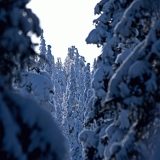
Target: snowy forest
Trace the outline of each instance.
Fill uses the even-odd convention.
[[[44,35],[44,31],[40,26],[39,19],[32,10],[26,7],[30,0],[0,0],[0,160],[160,160],[160,154],[159,150],[160,146],[160,0],[100,0],[93,9],[94,13],[98,17],[92,21],[96,27],[87,34],[85,40],[87,44],[95,44],[100,50],[92,64],[88,63],[75,46],[69,46],[64,63],[59,56],[56,60],[52,51],[52,46],[46,43]],[[39,36],[40,43],[36,44],[30,39],[33,34]],[[34,48],[39,47],[39,52]]]

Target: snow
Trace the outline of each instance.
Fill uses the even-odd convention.
[[[119,143],[121,140],[122,138],[123,140],[124,134],[123,130],[121,130],[117,128],[115,132],[113,133],[112,137],[109,142],[106,148],[105,149],[105,157],[107,158],[111,158],[112,154],[114,153],[115,147],[117,144],[121,144]]]
[[[94,14],[100,14],[101,10],[100,8],[109,0],[102,0],[98,3],[97,4],[94,9]]]
[[[116,122],[116,126],[117,126],[121,129],[128,129],[130,127],[130,123],[128,119],[129,114],[128,111],[129,110],[122,110],[119,115],[119,117],[117,121]]]
[[[112,77],[109,83],[109,90],[108,94],[106,98],[106,100],[115,97],[115,96],[118,97],[119,93],[117,90],[117,87],[122,80],[123,82],[123,77],[125,77],[130,67],[129,66],[135,62],[136,62],[136,61],[139,57],[139,52],[141,51],[141,47],[144,46],[144,42],[141,43],[130,53],[128,57],[124,60],[123,65],[120,66]],[[133,74],[135,73],[136,74],[134,71]]]
[[[113,5],[115,4],[111,3],[111,1],[106,2],[103,6],[102,11],[106,13],[112,12],[110,11],[113,10]]]
[[[115,61],[115,63],[119,64],[123,63],[123,62],[130,53],[130,51],[127,47],[121,54],[117,55],[117,57]]]
[[[29,153],[33,152],[35,148],[40,148],[40,151],[44,153],[48,144],[50,145],[50,149],[46,152],[48,152],[48,157],[54,156],[51,154],[55,154],[56,159],[65,159],[65,157],[68,153],[66,144],[65,139],[57,125],[53,120],[49,113],[44,110],[36,103],[33,100],[24,98],[18,94],[9,92],[6,89],[5,92],[1,93],[0,96],[0,102],[2,105],[0,109],[1,109],[0,120],[3,125],[5,133],[3,140],[6,143],[3,143],[3,150],[9,152],[7,153],[12,154],[18,159],[26,160],[27,159],[27,154],[23,152],[20,140],[17,137],[17,135],[21,135],[21,133],[27,129],[27,128],[31,130],[31,131],[28,136],[27,134],[22,136],[24,136],[31,139],[31,141],[30,141],[27,149],[28,153]],[[8,100],[7,102],[1,98],[5,96],[6,96]],[[21,120],[21,122],[17,120],[18,116]]]
[[[48,111],[52,111],[54,110],[54,106],[49,102],[50,100],[50,91],[54,90],[53,89],[53,85],[50,78],[49,78],[48,74],[43,71],[44,72],[40,72],[41,74],[41,75],[36,73],[28,72],[24,73],[23,76],[23,87],[21,88],[19,93],[25,97],[27,97],[34,98],[38,103],[42,105],[42,107],[47,109]]]
[[[152,71],[151,76],[151,77],[145,84],[147,93],[148,92],[153,93],[158,89],[157,82],[156,84],[157,79],[155,74],[154,71]]]
[[[114,133],[117,129],[117,128],[113,123],[111,124],[106,128],[105,133],[106,133],[108,138],[111,139]]]
[[[127,85],[123,82],[121,82],[119,86],[120,90],[120,96],[123,98],[127,98],[125,97],[129,96],[130,92],[130,90]]]
[[[10,1],[3,1],[0,1],[1,10],[0,11],[1,26],[0,30],[1,34],[1,41],[0,45],[1,53],[0,60],[1,58],[0,73],[0,128],[0,155],[1,159],[16,159],[20,160],[35,159],[47,159],[64,160],[68,159],[69,155],[68,143],[62,133],[58,126],[49,113],[43,109],[39,104],[44,102],[45,105],[51,106],[50,101],[50,92],[53,88],[51,80],[49,77],[38,74],[39,68],[35,68],[38,66],[36,63],[38,59],[34,49],[34,45],[31,40],[31,34],[35,34],[39,36],[41,32],[39,25],[39,20],[35,14],[33,14],[31,9],[27,9],[25,5],[29,2],[28,0]],[[23,77],[21,84],[13,84],[16,83],[20,83],[20,77]],[[19,90],[22,90],[18,93],[14,93]],[[32,72],[28,72],[29,68]],[[22,97],[19,93],[24,95]],[[30,99],[25,97],[32,97]],[[37,99],[37,102],[34,100]]]
[[[90,146],[96,147],[96,142],[97,144],[96,140],[96,136],[93,131],[86,130],[84,131],[79,135],[79,139],[82,143],[82,144],[86,146],[83,147],[92,147]],[[84,141],[86,143],[83,143]]]
[[[93,21],[95,28],[91,31],[86,39],[87,43],[97,44],[98,47],[102,46],[102,52],[94,63],[94,67],[91,77],[90,68],[90,64],[85,65],[85,59],[79,54],[78,49],[72,46],[68,49],[68,55],[64,65],[59,57],[55,64],[50,45],[46,48],[45,39],[41,30],[40,57],[35,57],[29,36],[30,32],[35,32],[38,36],[40,31],[38,18],[34,15],[30,9],[21,9],[27,1],[21,1],[13,2],[14,6],[9,11],[4,9],[0,10],[0,18],[2,22],[7,22],[9,18],[10,28],[5,28],[3,32],[0,47],[2,47],[2,57],[8,60],[12,59],[11,64],[16,64],[19,68],[24,61],[20,61],[21,56],[29,55],[30,63],[23,64],[25,67],[21,74],[22,79],[21,83],[12,81],[16,93],[11,92],[0,80],[0,88],[2,92],[0,94],[0,127],[1,133],[0,154],[5,152],[8,159],[44,159],[67,160],[100,159],[150,159],[156,160],[159,156],[158,152],[159,142],[154,139],[158,139],[159,132],[158,119],[159,115],[158,94],[159,83],[160,37],[160,21],[157,22],[156,13],[151,14],[152,8],[148,9],[148,1],[136,0],[130,5],[132,1],[120,0],[101,0],[96,6],[94,12],[100,16]],[[16,80],[16,70],[9,69],[10,74],[15,74],[14,80]],[[149,156],[148,143],[154,154]],[[5,79],[0,72],[0,79]],[[6,60],[2,59],[2,64],[5,64]],[[3,65],[0,69],[7,68]],[[83,147],[83,158],[81,152]],[[159,1],[155,0],[154,4]],[[151,134],[153,129],[154,134]],[[8,56],[13,55],[11,58]]]
[[[107,33],[105,29],[103,28],[105,27],[99,26],[95,29],[94,29],[91,31],[86,39],[87,44],[102,44],[103,42],[103,38],[104,40],[107,35]]]
[[[150,65],[146,63],[148,62],[143,61],[138,61],[136,62],[132,65],[131,66],[128,73],[129,74],[128,79],[129,82],[130,80],[130,79],[138,77],[141,77],[139,78],[143,81],[142,76],[144,73],[149,72],[148,70],[149,66],[147,65]]]

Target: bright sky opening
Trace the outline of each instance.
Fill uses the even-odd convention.
[[[97,3],[98,3],[97,0],[85,1],[87,0],[63,0],[59,1],[49,0],[33,0],[29,3],[28,7],[32,9],[35,14],[39,17],[41,26],[44,31],[44,36],[47,45],[51,45],[52,47],[52,54],[56,57],[54,58],[61,57],[63,62],[68,52],[68,48],[73,45],[78,49],[80,55],[84,56],[87,62],[91,63],[91,65],[93,64],[93,60],[101,53],[101,49],[96,46],[97,45],[86,44],[85,40],[91,30],[94,28],[93,21],[96,17],[95,15],[94,17],[94,8]],[[33,40],[39,43],[40,41],[34,38],[33,39]]]

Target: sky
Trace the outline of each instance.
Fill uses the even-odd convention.
[[[52,54],[53,54],[55,58],[60,57],[63,62],[68,52],[68,48],[74,45],[78,50],[80,55],[84,56],[87,62],[91,63],[91,65],[93,64],[93,60],[101,53],[101,49],[99,48],[95,45],[90,44],[86,44],[85,40],[91,30],[95,28],[93,24],[93,20],[97,17],[94,14],[94,9],[95,5],[100,1],[94,0],[41,0],[31,0],[27,7],[31,8],[35,14],[39,17],[40,21],[40,25],[44,31],[44,37],[46,41],[46,45],[51,45],[52,47]],[[34,36],[32,41],[40,43],[40,39],[36,39]]]

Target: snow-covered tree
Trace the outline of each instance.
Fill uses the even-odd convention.
[[[85,87],[84,82],[84,73],[85,61],[84,57],[80,56],[77,48],[75,48],[75,52],[74,67],[76,75],[76,87],[75,85],[76,89],[75,87],[76,91],[76,98],[78,101],[78,106],[77,111],[76,109],[78,115],[79,115],[80,118],[81,116],[80,121],[83,122],[83,115],[82,110],[84,110],[84,101],[85,103],[84,94]]]
[[[10,78],[5,79],[7,80],[11,80],[11,76],[9,75],[13,75],[13,70],[14,72],[17,68],[21,68],[25,66],[24,65],[27,59],[29,60],[28,63],[30,62],[31,63],[33,57],[33,60],[36,56],[35,52],[34,52],[31,40],[27,33],[32,30],[34,34],[40,35],[40,29],[38,25],[39,21],[37,17],[33,14],[31,10],[25,7],[26,3],[28,3],[28,1],[21,1],[23,2],[18,1],[11,3],[11,5],[9,1],[1,1],[1,17],[0,26],[1,24],[0,31],[1,38],[0,49],[1,50],[0,59],[1,63],[0,68],[0,72],[1,74],[6,76],[10,76]],[[34,21],[32,22],[28,21],[28,19],[30,19]],[[23,63],[16,63],[20,61]],[[22,8],[21,10],[18,8]],[[26,16],[23,15],[25,14]]]
[[[74,62],[75,57],[75,53],[76,49],[75,51],[75,46],[72,46],[68,48],[68,53],[65,59],[64,66],[66,73],[68,79],[70,73],[71,67],[71,66]]]
[[[21,73],[21,80],[18,86],[19,93],[23,96],[26,97],[31,98],[37,101],[40,105],[42,107],[49,111],[51,113],[53,113],[54,109],[53,100],[52,101],[53,93],[53,85],[52,81],[54,66],[54,58],[51,54],[51,47],[49,44],[48,47],[47,53],[45,56],[44,54],[46,63],[45,64],[45,68],[41,65],[37,65],[36,68],[31,66],[26,67]],[[42,62],[42,59],[40,59],[40,62]]]
[[[54,89],[54,98],[53,96],[54,100],[55,112],[56,119],[59,125],[61,126],[62,124],[62,118],[63,114],[62,105],[63,95],[61,89],[61,87],[58,82],[58,79],[55,79],[54,82],[54,86],[55,84]]]
[[[159,121],[156,122],[159,116],[159,101],[157,98],[158,93],[159,93],[158,89],[159,83],[157,74],[159,71],[156,66],[159,62],[158,43],[159,43],[157,31],[159,30],[159,21],[151,30],[146,40],[139,45],[131,54],[119,69],[111,81],[108,95],[108,99],[114,99],[115,104],[113,105],[118,106],[117,111],[119,111],[119,115],[116,120],[112,125],[116,129],[112,133],[108,133],[107,137],[109,137],[108,144],[106,148],[106,157],[110,158],[114,157],[117,159],[124,158],[129,160],[132,157],[136,159],[153,159],[149,157],[151,153],[148,147],[151,145],[153,146],[158,144],[150,142],[148,145],[148,142],[154,130],[155,133],[159,125]],[[119,143],[115,144],[111,143],[119,132],[121,132],[121,135],[117,141]],[[113,85],[119,86],[115,91]],[[111,138],[109,134],[116,135]],[[109,144],[112,149],[109,150]],[[108,130],[112,129],[108,126]],[[121,78],[126,76],[126,79]],[[152,47],[149,49],[150,45]],[[118,98],[120,100],[115,100]]]
[[[85,107],[87,105],[89,100],[90,100],[91,96],[92,95],[88,93],[91,91],[92,93],[91,89],[92,91],[91,84],[91,76],[90,67],[90,63],[87,63],[87,64],[84,69],[84,75],[85,73],[84,78],[84,84],[85,86],[84,95]]]
[[[47,52],[45,58],[46,56],[45,60],[46,62],[45,67],[43,72],[42,70],[40,74],[42,75],[42,72],[47,74],[49,75],[48,77],[52,84],[52,88],[51,86],[50,91],[51,94],[49,95],[50,97],[50,102],[52,105],[52,109],[54,105],[55,108],[54,94],[56,94],[55,91],[55,81],[57,77],[57,72],[55,64],[54,55],[52,55],[51,48],[51,47],[49,44],[47,47]],[[52,114],[54,117],[56,113],[54,112],[52,112]]]
[[[1,103],[0,112],[0,127],[1,131],[0,138],[0,157],[5,160],[6,159],[20,159],[24,160],[31,159],[56,159],[54,160],[61,159],[66,159],[67,154],[66,149],[66,141],[60,130],[52,118],[47,112],[40,108],[38,104],[33,100],[24,98],[19,95],[15,93],[10,92],[4,88],[4,84],[1,82],[1,89],[3,89],[3,93],[0,94],[0,105]]]
[[[75,85],[76,87],[76,76],[74,68],[74,65],[72,65],[71,68],[71,72],[69,80],[69,84],[68,87],[69,91],[68,106],[68,114],[70,115],[73,113],[71,112],[75,110],[74,109],[78,108],[77,107],[76,90],[77,92]]]
[[[74,65],[71,66],[71,70],[70,74],[71,73],[69,77],[69,82],[67,86],[66,94],[69,96],[64,100],[67,100],[67,103],[65,107],[67,108],[67,114],[65,118],[66,118],[65,121],[65,131],[64,131],[66,134],[70,142],[72,148],[72,136],[74,132],[74,120],[73,113],[75,109],[76,111],[76,102],[77,104],[76,96],[76,92],[75,88],[76,82],[76,78],[75,74]]]
[[[57,58],[57,61],[55,67],[56,65],[56,77],[60,86],[63,93],[65,93],[66,89],[67,81],[66,71],[62,63],[61,58]]]
[[[65,107],[62,106],[64,98],[65,100],[66,87],[67,83],[65,70],[64,71],[63,65],[61,61],[61,58],[57,58],[57,61],[55,67],[56,74],[54,73],[55,74],[54,79],[54,96],[53,96],[55,108],[56,108],[56,117],[58,122],[61,126],[62,128],[63,124],[63,119],[65,112],[64,114],[65,110]]]
[[[69,71],[70,74],[68,79],[66,93],[64,94],[65,96],[63,102],[64,113],[65,112],[63,115],[64,116],[63,125],[64,132],[68,138],[70,143],[70,152],[72,160],[80,159],[80,160],[84,159],[82,157],[82,148],[80,143],[78,140],[78,135],[81,130],[82,130],[83,112],[83,108],[84,106],[82,105],[83,101],[83,95],[80,95],[80,89],[79,91],[77,87],[78,83],[76,76],[75,67],[76,69],[75,64],[72,64],[71,67],[71,71]],[[79,73],[79,70],[76,71]],[[76,95],[78,94],[79,96]],[[82,100],[81,98],[82,96]]]
[[[94,72],[96,71],[97,67],[97,61],[95,57],[93,63],[92,68],[92,72],[91,70],[92,79],[94,76]]]
[[[160,21],[153,16],[155,15],[154,10],[147,9],[150,1],[139,0],[134,2],[131,6],[126,12],[120,23],[117,27],[117,33],[121,28],[125,23],[125,27],[129,30],[126,33],[122,32],[121,36],[125,38],[125,36],[131,32],[132,28],[131,29],[128,21],[132,20],[137,17],[136,12],[139,11],[138,17],[140,21],[149,21],[153,25],[149,26],[147,22],[147,24],[143,23],[143,28],[147,27],[147,36],[145,36],[143,41],[137,45],[124,62],[119,68],[111,80],[109,87],[108,97],[106,101],[112,100],[117,109],[119,113],[117,117],[112,126],[108,127],[108,131],[115,127],[115,130],[107,134],[108,140],[108,144],[106,147],[106,156],[109,159],[113,158],[118,159],[124,159],[124,158],[128,160],[132,158],[137,159],[148,159],[159,158],[154,156],[154,147],[159,145],[159,142],[157,143],[150,141],[151,137],[153,137],[153,132],[156,133],[159,128],[159,101],[157,97],[159,94],[159,73],[159,33]],[[115,141],[116,134],[120,135],[121,131],[121,135],[115,144],[110,142]],[[153,2],[158,5],[160,3]],[[138,27],[139,24],[136,23]],[[112,134],[114,136],[109,136]]]
[[[43,34],[44,32],[42,28],[40,39],[40,43],[39,45],[40,55],[39,64],[41,69],[44,70],[45,66],[45,65],[46,61],[45,63],[46,53],[47,53],[45,40]]]
[[[112,18],[110,27],[114,27],[110,31],[112,38],[103,42],[102,36],[99,42],[104,45],[102,52],[97,61],[97,69],[94,75],[93,86],[95,90],[95,98],[92,97],[88,106],[89,113],[86,117],[86,130],[81,133],[79,137],[82,142],[86,159],[105,159],[110,160],[112,159],[119,160],[123,159],[128,160],[132,159],[136,160],[149,159],[157,159],[156,155],[158,155],[157,150],[159,143],[153,143],[152,138],[158,138],[159,128],[159,100],[157,99],[159,91],[159,83],[158,79],[159,67],[159,20],[157,16],[159,10],[157,9],[160,4],[157,0],[152,1],[153,3],[149,0],[136,0],[132,3],[129,1],[102,1],[98,5],[98,9],[107,8],[112,11],[117,8],[116,12],[118,13],[118,8],[121,7],[121,16],[118,21],[118,15],[114,20],[114,14],[111,15]],[[92,36],[92,31],[87,39],[89,43],[97,42],[96,38]],[[113,71],[110,78],[107,70],[108,68],[106,64],[111,64],[112,69]],[[102,87],[106,93],[98,95]],[[116,25],[112,24],[115,19],[118,23]],[[109,55],[114,55],[113,60]],[[104,14],[104,11],[99,13]],[[98,33],[96,29],[94,32]],[[92,125],[88,124],[90,121]],[[156,135],[154,137],[153,131]]]
[[[85,159],[82,157],[82,147],[79,141],[78,140],[78,135],[79,133],[82,129],[82,123],[79,119],[78,117],[77,119],[77,114],[75,114],[77,112],[74,112],[75,115],[73,116],[75,116],[74,119],[74,129],[73,133],[70,134],[72,134],[71,149],[71,159],[74,160],[78,160],[76,159],[81,160]]]
[[[33,48],[34,44],[31,42],[31,38],[29,32],[37,34],[39,36],[41,31],[39,25],[39,21],[36,15],[32,11],[32,10],[25,7],[30,0],[19,0],[15,1],[7,0],[1,0],[0,3],[0,44],[0,62],[1,60],[0,69],[0,136],[0,159],[20,160],[35,159],[51,159],[55,160],[60,159],[67,159],[68,157],[66,141],[60,130],[49,114],[44,110],[34,101],[30,99],[25,98],[14,92],[12,85],[12,81],[13,74],[21,74],[17,72],[22,69],[26,63],[31,65],[35,63],[35,59],[37,56]]]
[[[94,98],[91,98],[89,102],[88,111],[85,122],[86,122],[86,127],[90,126],[92,130],[93,129],[94,129],[93,133],[86,131],[80,135],[82,135],[90,133],[96,136],[97,137],[95,141],[90,144],[85,144],[84,138],[80,136],[80,140],[81,139],[83,143],[82,143],[85,148],[84,150],[86,159],[87,158],[92,157],[92,159],[104,159],[104,144],[100,141],[97,140],[104,135],[105,135],[104,128],[109,125],[107,120],[106,122],[104,118],[112,119],[113,116],[114,118],[114,111],[110,113],[109,111],[105,118],[100,115],[98,114],[101,109],[105,99],[108,89],[108,83],[110,79],[113,75],[114,74],[114,70],[113,65],[117,55],[119,52],[116,48],[120,42],[119,38],[115,36],[114,31],[114,29],[116,25],[120,20],[125,10],[129,5],[132,1],[110,0],[101,0],[95,7],[94,12],[100,16],[97,19],[93,21],[95,24],[96,28],[91,31],[86,39],[87,44],[94,43],[92,44],[97,44],[97,46],[102,46],[102,51],[101,55],[98,56],[96,64],[96,69],[94,72],[92,83],[92,86],[94,90]],[[89,134],[87,137],[90,138]],[[92,123],[92,125],[89,124]]]
[[[45,40],[43,34],[44,33],[43,29],[41,30],[40,43],[39,45],[40,55],[44,55],[45,57],[47,50],[46,49],[46,45]]]
[[[55,64],[54,57],[51,52],[51,46],[49,45],[48,44],[47,48],[48,46],[46,55],[46,59],[47,63],[46,61],[45,72],[46,70],[49,74],[52,80],[53,78],[54,80],[54,74],[55,70],[54,67],[55,69]]]
[[[74,88],[75,86],[76,98],[77,99],[76,102],[78,99],[78,104],[80,108],[78,110],[83,106],[84,106],[84,92],[85,88],[84,83],[84,73],[85,61],[84,57],[80,56],[78,50],[75,46],[71,46],[68,50],[68,54],[66,60],[64,64],[64,69],[66,72],[66,76],[67,74],[70,75],[71,73],[71,67],[73,64],[73,68],[75,72],[75,84]],[[69,79],[66,81],[68,81],[68,85],[70,84]],[[66,78],[67,80],[67,77]]]

